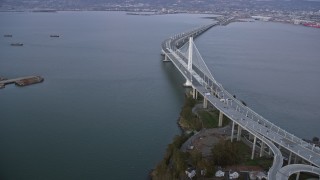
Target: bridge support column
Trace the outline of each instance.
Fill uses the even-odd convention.
[[[207,108],[208,106],[208,101],[204,96],[203,103],[203,108]]]
[[[269,156],[271,156],[272,152],[271,148],[269,146],[268,151]]]
[[[238,125],[237,139],[237,141],[240,141],[241,139],[241,134],[242,130],[241,126]]]
[[[168,55],[164,55],[164,58],[166,58],[162,61],[166,62],[170,61],[167,56]]]
[[[234,130],[234,128],[235,124],[233,120],[232,125],[231,138],[231,142],[233,142]]]
[[[219,113],[219,118],[218,127],[221,127],[222,126],[223,118],[223,114],[221,110]]]
[[[197,99],[198,92],[197,91],[194,87],[193,89],[193,99]]]
[[[294,163],[295,164],[297,164],[298,158],[297,160],[298,156],[296,155],[295,154]]]
[[[260,153],[260,157],[262,157],[264,153],[264,146],[265,146],[264,142],[261,142]]]
[[[291,163],[292,153],[290,150],[288,161],[288,165],[292,164]]]
[[[256,144],[256,136],[254,136],[254,140],[253,144],[252,151],[251,159],[254,159],[255,148]]]
[[[299,180],[300,173],[299,171],[296,175],[296,180]]]
[[[253,135],[249,133],[249,140],[252,140],[253,139]]]

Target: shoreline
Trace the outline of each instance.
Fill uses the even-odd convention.
[[[191,97],[186,94],[184,102],[177,123],[181,132],[180,134],[174,137],[171,143],[167,145],[167,151],[164,155],[162,160],[157,164],[155,168],[151,169],[148,178],[153,180],[170,179],[181,179],[188,178],[187,171],[191,169],[195,170],[197,178],[208,179],[220,179],[213,174],[216,172],[221,171],[227,173],[229,169],[233,172],[238,172],[241,177],[255,177],[259,174],[266,172],[268,168],[272,165],[273,159],[266,151],[264,157],[257,158],[250,160],[247,158],[242,158],[239,162],[232,164],[219,166],[221,165],[212,162],[214,161],[213,154],[213,150],[216,145],[220,147],[221,141],[227,144],[229,143],[241,148],[245,148],[251,153],[252,144],[250,144],[250,136],[245,135],[238,141],[230,142],[231,124],[231,120],[225,120],[229,122],[221,127],[208,128],[202,127],[197,131],[193,129],[196,127],[185,126],[182,112],[184,108],[190,99]],[[214,107],[209,107],[206,109],[200,107],[202,104],[201,99],[197,99],[192,108],[191,111],[194,118],[199,118],[199,112],[204,110],[209,112],[215,109]],[[185,168],[183,172],[177,173],[176,171],[175,164],[180,161],[178,157],[184,157],[184,161],[189,162],[183,166]],[[208,164],[204,165],[194,164],[193,159],[195,155],[201,163],[207,162]],[[316,142],[320,138],[314,137]],[[307,175],[303,174],[303,176],[310,177]],[[241,152],[242,156],[244,155],[242,150]],[[313,175],[309,176],[313,178]]]
[[[177,124],[181,132],[180,134],[175,136],[170,144],[167,145],[167,151],[164,155],[162,160],[157,164],[155,168],[151,169],[149,175],[149,179],[163,179],[162,173],[167,173],[171,171],[170,166],[175,163],[175,153],[168,153],[168,149],[172,148],[172,146],[176,145],[176,150],[173,151],[179,151],[179,153],[184,154],[188,153],[192,154],[194,150],[198,151],[194,147],[193,145],[199,143],[199,140],[203,140],[204,136],[216,139],[214,140],[211,145],[218,144],[222,139],[227,140],[229,136],[228,134],[231,130],[230,120],[225,119],[223,127],[206,128],[203,123],[201,128],[197,130],[196,123],[192,125],[188,124],[187,125],[183,122],[185,121],[183,113],[186,106],[189,108],[191,98],[193,102],[191,104],[193,107],[189,109],[192,114],[193,119],[197,119],[198,121],[202,121],[199,113],[204,111],[209,112],[216,109],[214,107],[202,108],[202,102],[201,104],[202,99],[193,100],[191,96],[186,93],[185,98],[180,114],[179,118],[177,120]],[[203,155],[199,155],[206,161],[210,162],[207,160],[212,158],[207,154],[210,153],[210,147],[206,146],[207,156]],[[159,166],[164,163],[168,164],[166,172],[159,172]],[[173,179],[185,178],[188,177],[184,174],[179,173],[180,176]],[[169,174],[165,174],[165,179],[167,179]],[[218,121],[216,121],[216,126],[218,126]],[[213,175],[213,171],[208,174]],[[215,169],[211,166],[211,170]],[[213,137],[212,134],[216,134]],[[200,150],[199,153],[202,154]],[[175,142],[179,141],[179,143]],[[170,179],[173,177],[168,178]]]
[[[215,14],[212,12],[204,12],[198,11],[194,12],[182,11],[164,12],[160,10],[153,9],[147,10],[113,9],[62,9],[64,10],[58,9],[52,9],[46,8],[48,9],[32,9],[10,10],[0,10],[0,12],[18,12],[43,13],[47,13],[70,12],[123,12],[127,15],[134,16],[153,16],[157,15],[180,14],[199,14],[217,16],[217,17],[202,17],[209,19],[215,19],[219,17],[230,17],[226,15],[221,15],[224,13],[218,12]],[[290,24],[292,25],[306,27],[320,29],[320,21],[313,21],[302,19],[290,19],[283,17],[275,17],[268,15],[261,16],[257,14],[244,15],[240,13],[238,16],[231,16],[235,21],[233,22],[252,22],[256,21],[271,22],[285,24]],[[243,19],[251,19],[248,21]]]

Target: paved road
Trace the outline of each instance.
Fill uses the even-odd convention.
[[[313,166],[302,164],[291,164],[293,165],[288,165],[280,169],[276,176],[276,180],[287,180],[290,176],[291,175],[298,172],[307,172],[319,175],[319,179],[320,179],[320,168],[315,167]]]

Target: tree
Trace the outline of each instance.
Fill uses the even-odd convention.
[[[319,138],[317,137],[313,137],[312,141],[315,142],[319,142]]]
[[[229,165],[233,165],[239,163],[241,159],[239,152],[239,150],[237,149],[235,144],[230,142],[231,141],[225,141],[221,140],[218,144],[216,144],[212,150],[213,159],[215,163],[215,164],[223,166]]]

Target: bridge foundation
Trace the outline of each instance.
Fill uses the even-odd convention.
[[[167,62],[169,62],[170,61],[167,56],[168,55],[164,55],[164,60],[162,61]]]
[[[237,139],[237,141],[240,141],[241,139],[241,134],[242,130],[241,126],[238,126]]]
[[[252,152],[251,159],[254,159],[254,156],[256,144],[256,136],[254,136],[253,147],[252,148]]]
[[[185,83],[182,85],[185,87],[192,87],[192,83],[187,79]]]
[[[223,113],[221,110],[219,113],[219,118],[218,127],[222,127],[223,119]]]

